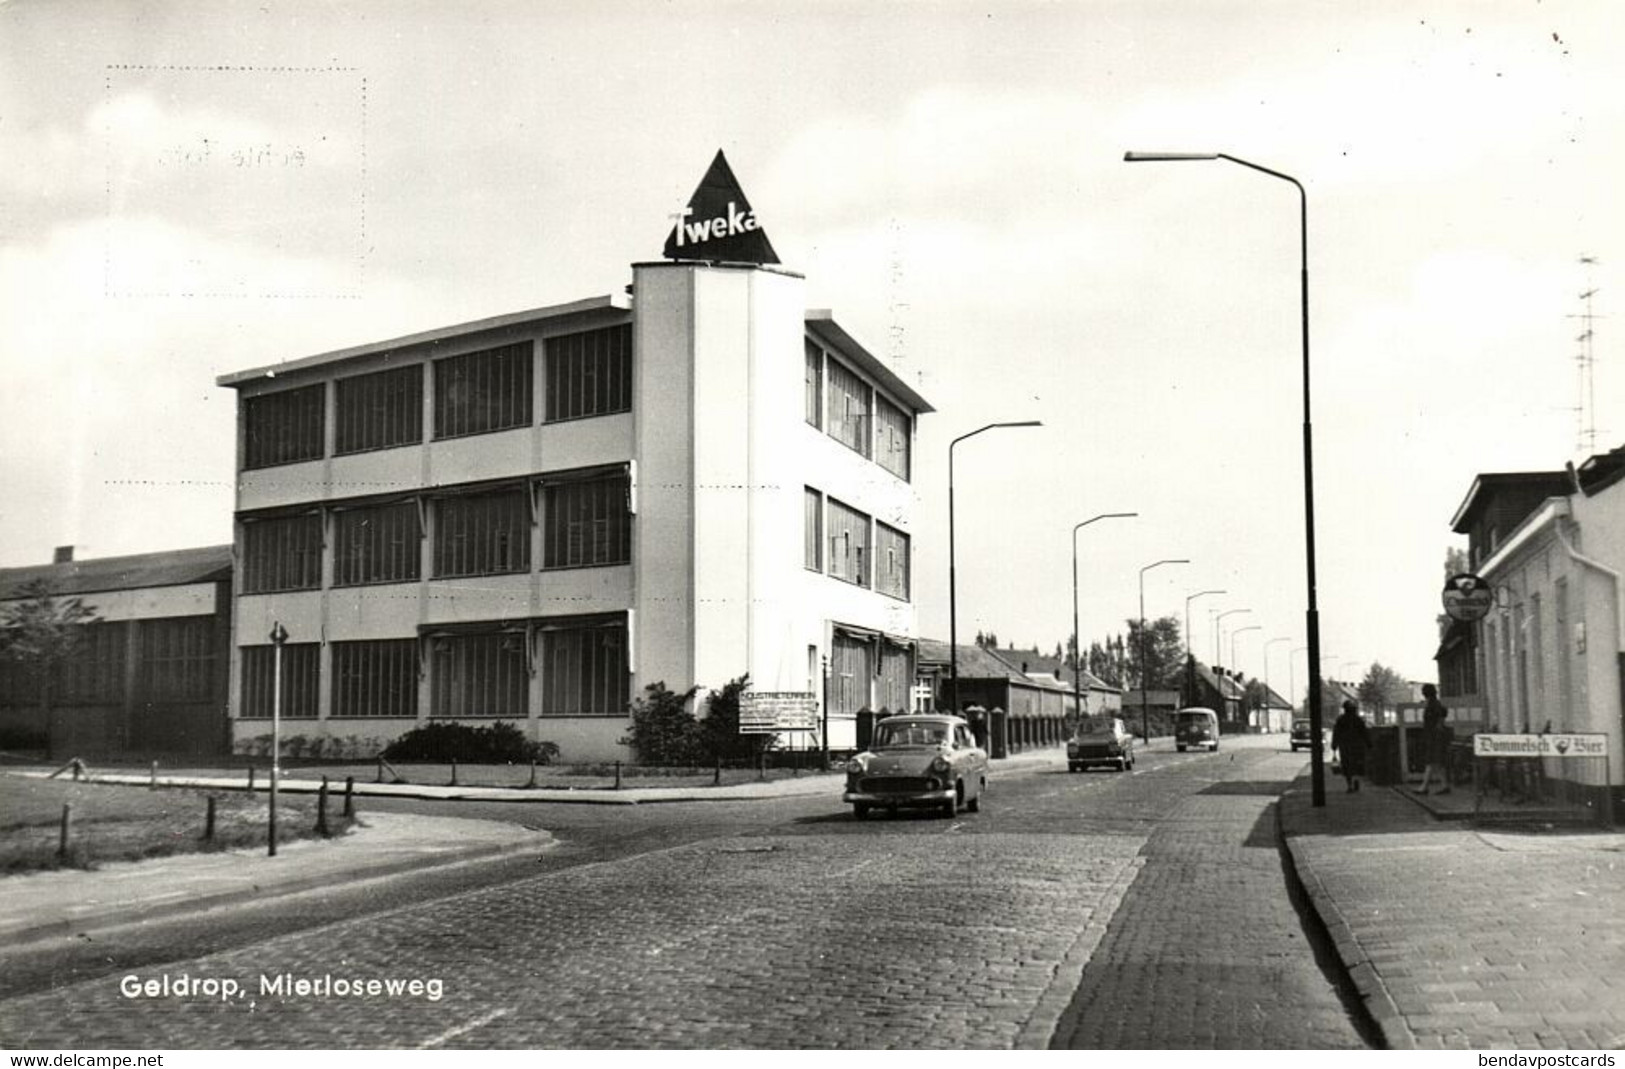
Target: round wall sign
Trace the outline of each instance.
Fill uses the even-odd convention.
[[[1490,584],[1480,577],[1470,574],[1458,574],[1447,580],[1442,595],[1443,606],[1447,614],[1455,620],[1468,621],[1478,620],[1486,615],[1495,602],[1494,591]]]

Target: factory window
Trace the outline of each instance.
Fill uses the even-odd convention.
[[[805,511],[804,566],[808,569],[821,572],[823,568],[822,551],[822,523],[823,503],[822,494],[808,486],[805,490]]]
[[[332,644],[332,718],[358,718],[381,717],[415,719],[418,711],[418,672],[416,639],[340,642]]]
[[[498,492],[446,497],[438,499],[434,543],[434,576],[438,578],[485,575],[527,571],[530,565],[530,517],[527,490],[516,488]]]
[[[307,387],[245,397],[242,402],[245,433],[245,468],[254,469],[318,459],[324,455],[324,428],[325,384],[318,383]]]
[[[871,405],[871,389],[861,378],[834,360],[829,360],[827,374],[829,386],[827,434],[866,457],[871,455],[870,427]]]
[[[318,589],[321,583],[322,526],[320,514],[309,514],[243,521],[243,594]]]
[[[827,500],[827,516],[828,574],[841,580],[865,587],[870,585],[869,571],[870,517],[831,498]]]
[[[74,646],[69,657],[55,667],[57,683],[53,697],[62,704],[102,704],[120,702],[125,694],[125,667],[128,623],[98,621],[74,629]],[[12,669],[27,671],[23,664],[11,662]]]
[[[334,586],[412,581],[419,579],[421,560],[418,505],[413,500],[388,505],[346,509],[337,514],[335,524]]]
[[[526,637],[520,632],[441,636],[431,640],[433,715],[437,717],[525,719],[528,714],[528,671],[525,650]]]
[[[877,522],[875,545],[875,587],[880,592],[907,601],[910,595],[910,540],[907,534]]]
[[[341,379],[336,382],[336,454],[348,454],[420,443],[422,439],[423,409],[423,367],[414,365]]]
[[[139,694],[148,701],[196,702],[209,700],[214,690],[217,667],[217,623],[212,617],[190,617],[142,621],[139,625],[140,660],[138,664]]]
[[[545,340],[546,382],[545,421],[552,422],[630,411],[632,388],[632,332],[630,323],[616,326],[549,338]]]
[[[906,481],[910,478],[911,442],[909,415],[877,394],[876,401],[876,460],[880,465]]]
[[[543,633],[543,683],[542,716],[625,716],[629,699],[629,680],[626,655],[626,626],[622,623],[616,625],[552,630]]]
[[[319,643],[286,643],[282,653],[282,707],[279,716],[284,719],[315,719],[318,714]],[[275,682],[275,647],[270,644],[242,647],[242,690],[239,717],[243,719],[271,719]]]
[[[466,436],[528,425],[532,419],[533,345],[528,341],[438,360],[434,364],[434,437],[438,439]]]
[[[805,421],[815,428],[822,428],[823,388],[823,350],[811,340],[807,339],[804,343],[805,349]]]
[[[545,487],[544,568],[562,568],[622,564],[630,562],[631,517],[628,508],[629,481],[625,475],[584,481],[552,483]]]

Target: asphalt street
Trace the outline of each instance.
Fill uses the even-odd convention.
[[[1277,738],[1230,743],[1217,754],[1144,753],[1135,772],[1071,775],[1057,765],[995,775],[985,811],[949,820],[909,814],[857,822],[835,796],[758,802],[612,807],[390,801],[383,806],[530,822],[550,829],[563,845],[547,855],[354,889],[110,934],[99,947],[40,946],[32,955],[6,955],[0,1033],[8,1047],[642,1047],[943,1048],[1207,1046],[1361,1047],[1366,1039],[1297,909],[1276,845],[1270,803],[1305,763]]]

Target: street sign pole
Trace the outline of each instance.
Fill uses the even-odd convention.
[[[278,783],[280,774],[280,722],[283,658],[283,647],[288,638],[288,632],[276,621],[269,636],[274,648],[273,694],[272,709],[272,763],[269,792],[268,837],[268,856],[277,856],[277,839],[278,835],[277,814]]]

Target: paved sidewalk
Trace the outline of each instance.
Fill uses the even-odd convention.
[[[544,849],[555,844],[551,834],[496,821],[376,813],[366,815],[350,834],[330,840],[305,840],[280,844],[278,857],[268,857],[263,848],[173,856],[146,861],[107,864],[94,870],[65,869],[0,878],[0,945],[10,946],[168,915],[394,874],[405,871]]]
[[[1476,829],[1458,820],[1439,821],[1425,805],[1446,803],[1369,785],[1356,794],[1345,793],[1342,781],[1328,778],[1326,807],[1312,808],[1307,775],[1282,797],[1278,817],[1297,871],[1389,1046],[1402,1049],[1615,1048],[1625,1044],[1625,834],[1566,828],[1521,831]]]

